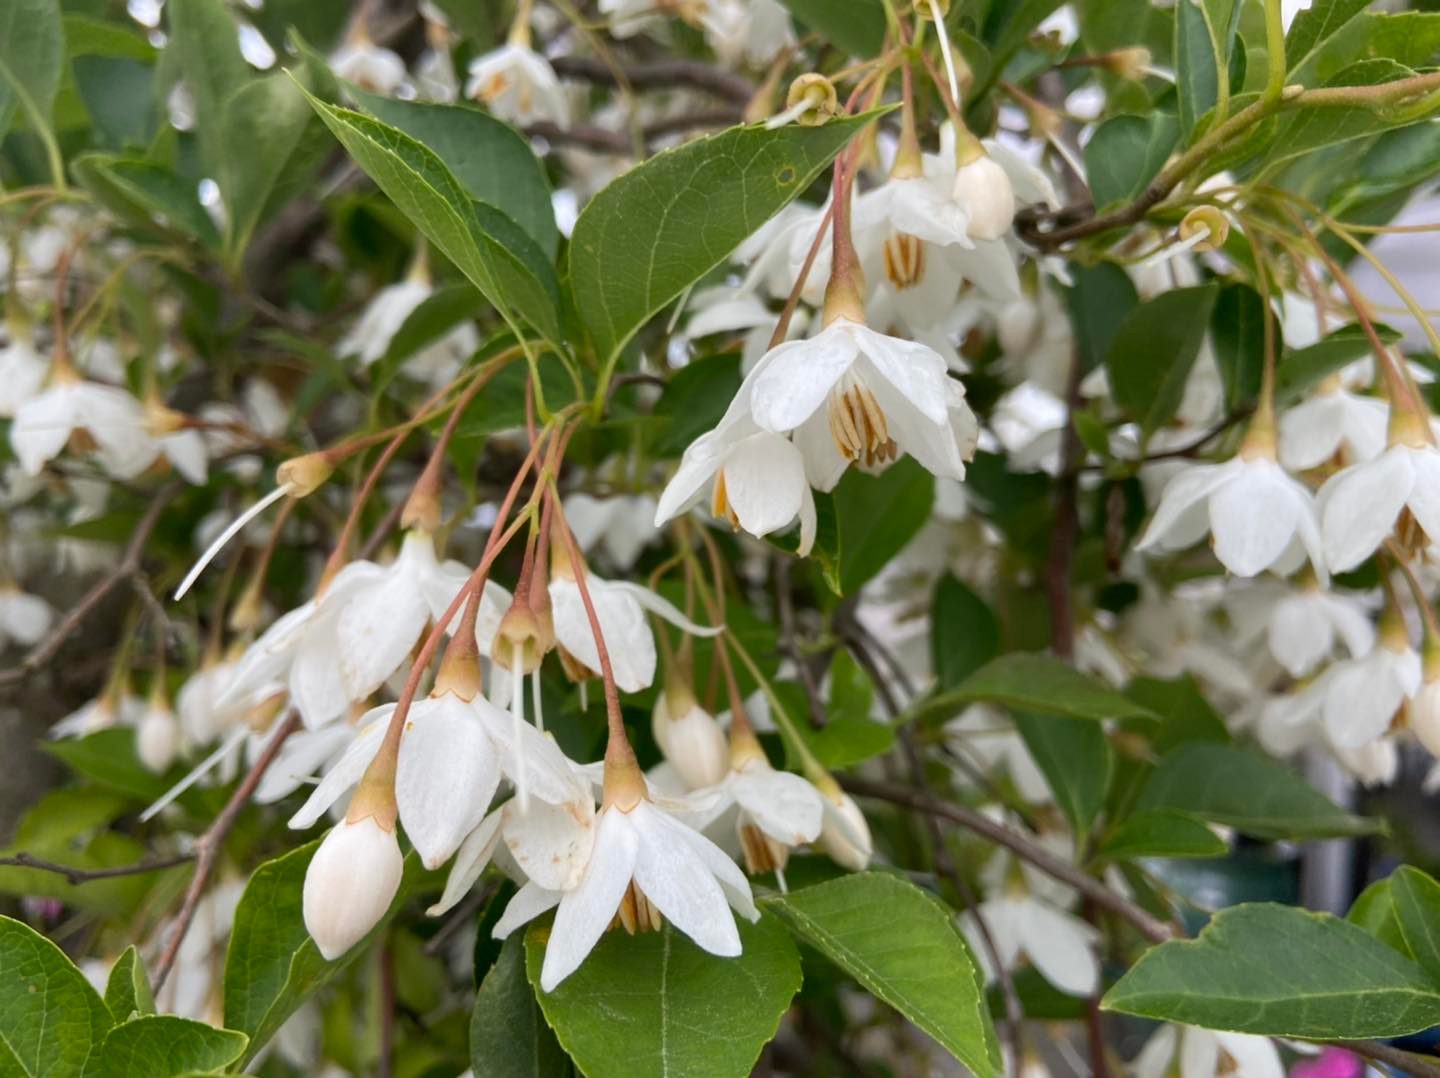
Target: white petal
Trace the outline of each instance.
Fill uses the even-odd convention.
[[[1284,1078],[1285,1070],[1273,1040],[1267,1037],[1228,1032],[1216,1032],[1214,1036],[1224,1050],[1237,1064],[1236,1075],[1240,1078]]]
[[[1181,1078],[1216,1078],[1220,1072],[1219,1063],[1220,1046],[1215,1034],[1210,1031],[1187,1025],[1181,1033],[1179,1069]]]
[[[1039,972],[1056,988],[1074,996],[1089,996],[1095,992],[1099,983],[1099,962],[1091,947],[1094,931],[1090,926],[1072,915],[1053,909],[1033,899],[1025,903],[1020,928],[1024,935],[1025,951]]]
[[[1277,603],[1270,617],[1268,628],[1268,642],[1271,653],[1293,677],[1303,677],[1315,668],[1330,652],[1334,644],[1334,630],[1329,618],[1316,615],[1315,600],[1318,596],[1287,597]]]
[[[514,800],[503,809],[505,818],[504,839],[516,863],[529,879],[544,888],[556,891],[570,890],[577,885],[591,855],[595,837],[595,815],[590,801],[554,805],[533,797],[524,813]]]
[[[732,447],[723,464],[726,496],[742,528],[758,538],[783,529],[794,522],[810,492],[801,454],[789,440],[779,435],[762,432],[744,439]]]
[[[411,709],[399,748],[395,792],[401,822],[426,867],[433,869],[444,863],[485,816],[499,782],[499,768],[494,746],[467,704],[449,693],[439,698],[417,702]]]
[[[823,818],[823,797],[815,786],[801,776],[765,767],[757,768],[753,767],[734,776],[732,786],[736,800],[762,830],[777,841],[787,845],[794,846],[813,841],[820,834]]]
[[[759,427],[778,433],[785,433],[797,427],[821,407],[831,389],[848,369],[858,354],[858,343],[847,329],[856,325],[841,318],[812,338],[780,344],[770,351],[750,379],[753,384],[752,414]]]
[[[365,589],[344,605],[335,626],[335,635],[339,650],[340,675],[351,699],[362,699],[371,694],[399,668],[414,647],[430,616],[429,606],[414,574],[393,572],[383,582]]]
[[[716,879],[694,850],[661,822],[662,812],[646,802],[641,802],[630,814],[640,841],[634,872],[635,883],[663,916],[704,950],[725,957],[740,955],[741,945],[730,908]]]
[[[1208,514],[1195,512],[1214,490],[1228,480],[1237,461],[1221,465],[1202,465],[1190,467],[1175,474],[1164,489],[1159,506],[1144,533],[1136,545],[1137,550],[1155,549],[1166,552],[1182,549],[1198,540],[1208,525]]]
[[[289,821],[289,827],[296,829],[309,828],[341,796],[359,781],[380,747],[394,705],[387,705],[370,713],[373,717],[370,723],[357,733],[354,740],[337,762],[324,777],[301,808]]]
[[[1410,460],[1416,476],[1407,503],[1416,520],[1432,543],[1440,542],[1440,451],[1432,447],[1410,450]]]
[[[372,747],[366,753],[365,766],[378,744],[378,738],[367,736],[368,726],[358,732],[344,724],[333,724],[318,730],[299,730],[287,738],[256,788],[253,800],[260,804],[271,804],[288,796],[314,775],[327,761],[342,753],[358,739],[365,739]],[[350,782],[358,781],[363,765]],[[328,809],[328,804],[320,807],[319,814]],[[339,797],[340,790],[331,800]]]
[[[730,857],[713,842],[661,810],[657,806],[651,822],[657,829],[671,832],[674,838],[686,844],[718,882],[730,906],[739,914],[752,922],[759,920],[759,912],[754,903],[752,891],[744,874]]]
[[[485,817],[481,822],[465,839],[457,850],[440,900],[426,910],[428,916],[435,917],[447,912],[467,894],[492,857],[499,839],[503,811],[498,809]]]
[[[715,637],[724,631],[724,626],[703,625],[689,619],[679,608],[650,589],[627,581],[613,581],[605,583],[609,589],[632,597],[639,606],[658,616],[686,632],[700,637]]]
[[[557,905],[563,897],[562,892],[547,890],[532,882],[525,882],[510,901],[501,917],[492,929],[492,938],[505,939],[517,928],[527,923]]]
[[[1209,502],[1209,512],[1216,556],[1231,572],[1243,577],[1257,576],[1280,558],[1296,533],[1299,517],[1311,512],[1308,494],[1291,488],[1291,482],[1272,461],[1257,460],[1246,462],[1233,472],[1230,479],[1212,492]]]
[[[623,896],[633,877],[639,843],[636,833],[624,813],[611,807],[600,814],[593,854],[580,883],[561,899],[547,945],[541,976],[541,989],[551,991],[583,962],[616,914]]]
[[[10,432],[10,441],[24,471],[30,475],[38,475],[49,460],[58,455],[69,439],[77,419],[73,398],[65,386],[57,386],[47,390],[18,408]]]
[[[875,371],[913,410],[917,411],[933,424],[942,425],[946,423],[949,398],[947,367],[943,358],[928,345],[880,333],[863,326],[853,325],[851,331],[866,362],[866,367]],[[880,388],[873,379],[867,378],[867,385],[879,394]]]
[[[1371,556],[1389,534],[1414,485],[1415,477],[1409,454],[1403,446],[1390,449],[1372,461],[1350,467],[1338,473],[1325,483],[1320,492],[1322,530],[1326,559],[1332,572],[1344,572],[1354,568]]]

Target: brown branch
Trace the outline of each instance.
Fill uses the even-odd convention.
[[[144,874],[153,871],[159,871],[187,863],[194,859],[194,853],[185,853],[114,867],[88,869],[56,863],[22,851],[12,856],[0,857],[0,866],[16,867],[53,873],[64,877],[70,885],[77,885],[97,880]]]
[[[619,72],[633,89],[663,89],[684,86],[705,91],[743,106],[749,103],[756,89],[744,78],[705,64],[682,58],[633,63]],[[616,71],[599,58],[561,56],[550,61],[555,72],[559,77],[580,80],[603,86],[618,87],[620,83]]]
[[[282,744],[299,726],[299,713],[293,710],[277,727],[265,747],[220,813],[195,843],[194,852],[196,865],[195,872],[187,889],[170,939],[153,975],[153,990],[158,993],[173,967],[181,945],[192,923],[199,903],[217,862],[225,840],[238,817],[276,757]]]
[[[635,146],[628,134],[594,126],[578,125],[563,127],[548,121],[529,125],[525,130],[527,135],[544,139],[552,144],[575,147],[605,153],[629,156],[635,152]],[[641,132],[646,145],[666,136],[696,129],[729,126],[741,120],[741,113],[738,109],[720,108],[684,114],[657,121],[645,126]]]
[[[150,505],[136,526],[118,564],[77,602],[46,637],[31,650],[18,665],[0,674],[0,686],[20,681],[50,661],[67,641],[117,586],[140,574],[144,548],[166,507],[182,488],[182,483],[175,481],[167,484],[154,494]]]

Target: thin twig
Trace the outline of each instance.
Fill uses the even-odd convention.
[[[293,710],[278,726],[247,774],[237,787],[220,813],[195,843],[194,851],[196,868],[186,892],[170,939],[153,975],[153,990],[158,993],[173,967],[181,945],[192,923],[199,903],[219,858],[225,839],[285,741],[300,725],[299,713]]]
[[[706,64],[684,59],[668,59],[656,61],[637,63],[623,67],[623,77],[633,89],[650,89],[686,86],[703,90],[742,106],[749,104],[756,90],[746,79]],[[550,62],[559,77],[587,81],[597,85],[613,87],[619,85],[616,71],[600,59],[561,55]]]
[[[103,868],[89,869],[61,864],[22,851],[12,856],[0,857],[0,866],[16,867],[48,872],[63,876],[71,886],[98,880],[136,875],[163,870],[190,862],[196,857],[193,852],[146,860],[126,865]]]

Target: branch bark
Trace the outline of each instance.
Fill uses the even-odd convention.
[[[633,89],[662,89],[683,86],[701,90],[743,106],[753,98],[755,89],[746,79],[703,63],[682,59],[668,59],[630,64],[620,70]],[[559,77],[585,81],[602,86],[615,87],[619,85],[616,72],[602,60],[587,57],[563,56],[552,59],[552,66]]]
[[[0,866],[18,867],[48,872],[63,876],[71,886],[93,881],[142,874],[166,869],[190,862],[196,857],[193,852],[142,861],[127,865],[93,869],[87,869],[57,863],[22,851],[12,856],[0,857]]]

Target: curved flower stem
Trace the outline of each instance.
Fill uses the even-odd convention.
[[[1284,91],[1287,68],[1285,50],[1285,34],[1281,0],[1264,0],[1266,43],[1267,80],[1264,97],[1270,100],[1279,100]],[[1222,81],[1225,75],[1221,72]]]

